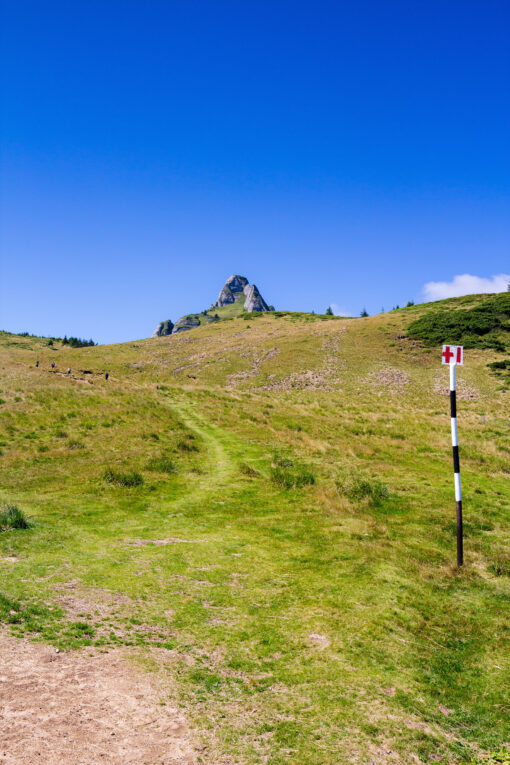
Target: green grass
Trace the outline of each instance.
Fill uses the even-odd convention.
[[[436,352],[426,354],[405,335],[409,320],[433,309],[413,306],[376,317],[332,320],[310,315],[267,314],[247,323],[240,316],[179,335],[112,346],[70,349],[32,337],[0,336],[0,389],[5,402],[0,410],[0,501],[22,507],[33,523],[32,529],[0,532],[0,621],[17,635],[47,641],[64,649],[135,647],[149,668],[159,663],[171,678],[175,696],[206,746],[208,761],[334,764],[377,761],[390,748],[394,762],[480,763],[510,739],[509,572],[508,486],[510,446],[507,397],[488,365],[499,359],[492,350],[467,350],[460,370],[458,411],[466,529],[464,569],[455,568],[455,521],[446,373]],[[47,372],[52,359],[64,373],[72,357],[76,380]],[[472,299],[456,307],[464,311],[484,300]],[[123,478],[134,474],[143,480],[127,486]],[[405,374],[405,382],[386,374],[388,369]],[[104,481],[106,471],[123,480]],[[78,606],[66,611],[71,594]]]

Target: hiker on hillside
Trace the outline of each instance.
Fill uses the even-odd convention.
[[[54,369],[55,367],[55,363],[53,360],[51,363],[51,368]]]
[[[109,378],[109,374],[107,371],[105,374],[105,379],[107,382]]]
[[[71,369],[72,368],[68,367],[67,372],[68,375],[70,375],[71,371]]]
[[[40,367],[39,366],[39,361],[37,360],[35,364],[36,368]]]

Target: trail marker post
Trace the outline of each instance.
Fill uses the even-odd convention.
[[[442,355],[442,364],[448,365],[450,369],[450,402],[451,424],[452,447],[453,457],[456,510],[457,546],[457,564],[459,567],[463,565],[463,536],[462,503],[459,455],[457,422],[456,403],[456,365],[463,365],[463,346],[456,346],[444,345]]]

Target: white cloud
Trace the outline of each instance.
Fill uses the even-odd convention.
[[[430,301],[439,300],[451,297],[457,297],[470,294],[485,293],[497,293],[506,291],[510,280],[510,274],[503,274],[495,275],[490,279],[467,274],[457,275],[450,282],[429,282],[424,285],[423,292],[426,301]]]
[[[335,303],[330,303],[331,307],[335,316],[351,317],[355,315],[349,310],[342,306],[340,306]]]

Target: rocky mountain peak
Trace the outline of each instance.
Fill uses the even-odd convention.
[[[247,278],[238,274],[234,274],[227,279],[219,294],[217,301],[207,310],[203,311],[199,314],[190,314],[182,317],[174,324],[169,320],[159,323],[152,337],[167,335],[189,330],[201,325],[227,318],[247,312],[262,312],[275,309],[266,303],[256,285],[250,285]],[[233,306],[224,312],[213,313],[214,309],[220,309],[228,306]]]

